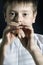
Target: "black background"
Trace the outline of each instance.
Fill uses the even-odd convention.
[[[33,25],[35,33],[43,34],[43,0],[39,0],[38,7],[38,12],[37,10],[38,13],[36,19],[36,23],[34,24]],[[6,26],[6,24],[4,20],[3,11],[3,0],[0,0],[0,38],[2,38],[3,31]]]

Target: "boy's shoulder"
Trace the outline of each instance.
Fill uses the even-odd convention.
[[[41,34],[35,33],[35,35],[43,37],[43,34]]]
[[[34,35],[35,37],[36,43],[38,46],[42,54],[43,54],[43,34],[36,34]]]
[[[38,33],[34,34],[34,35],[36,39],[41,41],[42,39],[43,41],[43,34],[36,34]]]
[[[43,34],[36,34],[34,35],[36,40],[40,43],[43,43]]]

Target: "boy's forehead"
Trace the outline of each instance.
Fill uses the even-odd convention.
[[[13,3],[9,5],[9,9],[11,10],[20,11],[24,11],[33,10],[33,4],[31,3],[14,3],[13,1]]]

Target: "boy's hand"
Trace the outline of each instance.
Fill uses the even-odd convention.
[[[22,43],[25,48],[31,51],[33,49],[36,47],[34,39],[34,35],[33,28],[32,27],[24,26],[21,25],[21,26],[16,27],[18,28],[14,27],[9,27],[11,26],[6,27],[6,29],[4,31],[3,35],[3,39],[4,43],[10,44],[13,39],[17,37],[15,36],[18,36]]]
[[[40,50],[36,43],[36,41],[34,39],[34,32],[32,27],[26,27],[21,30],[24,31],[25,37],[24,35],[23,40],[21,37],[22,41],[21,39],[21,42],[24,43],[24,47],[29,51],[33,58],[36,64],[37,65],[43,65],[43,55],[42,55]],[[25,45],[26,42],[27,45]]]
[[[7,26],[4,31],[3,34],[3,41],[6,45],[6,43],[9,44],[10,44],[13,39],[15,39],[18,33],[18,29],[15,30],[13,27]]]
[[[29,26],[23,26],[23,28],[22,26],[20,30],[19,28],[19,35],[18,35],[23,45],[27,50],[31,52],[31,51],[39,49],[38,50],[40,49],[38,47],[35,40],[34,39],[34,31],[32,27],[32,26],[27,27]]]

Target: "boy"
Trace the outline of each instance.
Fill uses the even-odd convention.
[[[40,45],[38,41],[38,39],[36,39],[37,35],[38,34],[34,34],[34,32],[32,24],[35,23],[35,19],[37,14],[37,1],[35,0],[20,0],[22,1],[18,0],[6,0],[5,4],[4,5],[4,14],[5,20],[7,23],[6,29],[5,29],[3,34],[3,38],[0,48],[0,65],[36,65],[34,64],[39,65],[43,65],[43,57],[39,48],[40,46],[38,48],[38,45]]]

